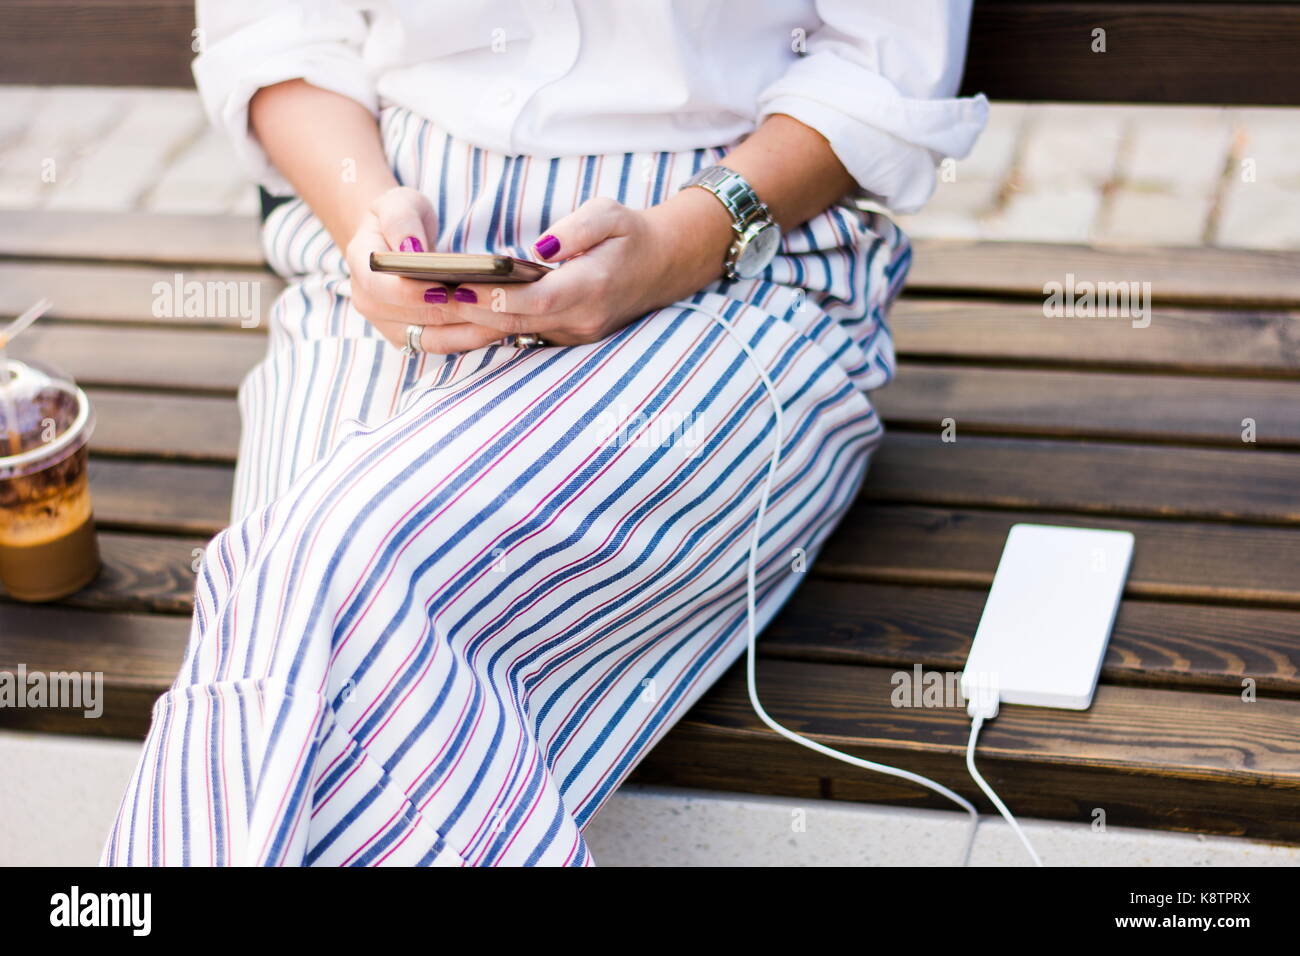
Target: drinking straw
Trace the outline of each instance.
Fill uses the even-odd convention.
[[[7,358],[5,354],[8,343],[46,312],[53,305],[48,298],[43,298],[0,331],[0,374],[3,378],[0,382],[0,400],[5,412],[5,434],[6,454],[11,455],[17,454],[20,449],[20,437],[15,428],[15,419],[14,408],[8,393],[10,386]]]
[[[0,349],[2,349],[18,335],[51,308],[52,302],[47,298],[42,298],[2,330],[0,330]]]

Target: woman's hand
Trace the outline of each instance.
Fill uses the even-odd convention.
[[[485,326],[472,324],[447,309],[448,292],[444,287],[400,276],[370,271],[369,256],[372,251],[426,251],[437,234],[436,214],[426,196],[410,187],[396,187],[379,194],[362,216],[345,253],[351,276],[352,301],[356,308],[393,346],[404,348],[406,328],[411,324],[425,326],[421,339],[422,350],[442,354],[471,351],[503,338],[502,332]]]
[[[538,258],[564,265],[534,283],[506,285],[468,284],[457,287],[450,297],[448,315],[498,339],[508,334],[537,333],[553,344],[566,345],[589,343],[605,338],[639,316],[693,294],[721,274],[724,255],[732,234],[729,216],[718,200],[703,190],[689,189],[660,205],[644,211],[632,210],[608,198],[593,199],[556,223],[534,246]]]

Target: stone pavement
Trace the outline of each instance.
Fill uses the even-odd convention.
[[[990,125],[970,158],[941,165],[937,194],[921,214],[903,218],[912,236],[1122,244],[1199,245],[1270,249],[1300,249],[1300,110],[1055,105],[994,104]],[[256,195],[237,168],[229,147],[209,128],[192,90],[0,87],[0,208],[256,214]]]

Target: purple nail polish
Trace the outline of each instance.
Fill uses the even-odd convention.
[[[454,299],[459,302],[468,303],[476,303],[478,300],[477,294],[472,290],[461,287],[458,287],[453,294]]]
[[[406,252],[413,252],[420,253],[424,251],[421,241],[416,237],[411,236],[402,240],[399,247],[399,251]]]
[[[560,244],[558,239],[552,235],[548,234],[539,239],[535,244],[535,248],[538,254],[544,259],[548,259],[554,256],[560,250]]]
[[[425,303],[436,304],[445,304],[448,300],[447,290],[442,287],[432,287],[425,291],[423,296]]]

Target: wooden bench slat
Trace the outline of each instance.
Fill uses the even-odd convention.
[[[1221,305],[1243,308],[1300,308],[1300,287],[1295,278],[1300,271],[1300,253],[1209,248],[1096,247],[1076,245],[991,241],[921,240],[915,243],[915,253],[907,287],[912,294],[923,292],[1023,296],[1042,302],[1046,282],[1065,283],[1067,273],[1074,274],[1076,288],[1079,282],[1151,282],[1153,300],[1161,307],[1177,304]]]
[[[1261,700],[1246,704],[1238,696],[1102,685],[1089,711],[1007,706],[981,735],[977,765],[1016,815],[1092,822],[1095,808],[1105,809],[1107,824],[1194,830],[1300,842],[1300,820],[1293,811],[1300,792],[1300,700]],[[950,808],[942,798],[907,782],[858,770],[784,741],[758,722],[747,700],[742,667],[731,669],[647,756],[631,779],[649,783]],[[759,690],[766,707],[777,720],[832,747],[934,778],[989,809],[965,772],[964,751],[970,721],[963,708],[897,708],[891,705],[890,669],[765,660],[758,667]]]
[[[99,530],[98,538],[103,568],[97,579],[85,588],[61,602],[61,606],[104,611],[170,614],[188,614],[192,612],[197,572],[193,569],[209,539],[205,537],[152,535]]]
[[[1156,3],[1140,0],[985,0],[974,5],[962,92],[983,92],[995,100],[1020,98],[1086,102],[1292,105],[1300,100],[1300,68],[1293,54],[1300,42],[1300,9],[1286,0]],[[1104,30],[1109,45],[1101,55],[1092,46],[1098,29]]]
[[[91,459],[90,474],[93,507],[97,525],[123,529],[210,536],[228,525],[234,472],[227,466],[125,461],[96,457]]]
[[[0,262],[0,315],[16,315],[44,296],[53,300],[49,318],[124,324],[142,324],[181,328],[218,327],[263,333],[272,303],[284,286],[280,278],[262,272],[188,268],[180,272],[178,268],[98,263]],[[204,316],[185,315],[186,283],[204,283]],[[239,309],[244,305],[258,319],[257,326],[244,327]],[[159,310],[170,314],[153,315],[155,300]],[[209,309],[208,288],[213,290]],[[181,286],[177,295],[177,275]],[[155,287],[161,282],[167,290]]]
[[[1130,597],[1300,607],[1300,535],[1292,529],[1212,523],[1156,521],[1015,511],[998,512],[906,506],[871,505],[852,508],[824,548],[814,567],[818,575],[890,583],[989,587],[1011,525],[1018,522],[1130,530],[1136,535],[1136,545],[1125,593]]]
[[[93,612],[58,606],[40,606],[0,603],[0,670],[14,671],[21,663],[30,672],[101,672],[103,716],[89,720],[83,711],[0,707],[0,727],[37,732],[83,734],[142,739],[147,731],[154,701],[169,687],[181,664],[190,629],[189,617]]]
[[[804,582],[760,638],[761,655],[813,662],[881,666],[910,670],[916,663],[927,669],[962,671],[988,594],[986,590],[862,583],[812,577]],[[1187,689],[1198,687],[1241,694],[1244,678],[1252,679],[1259,694],[1300,696],[1300,612],[1124,599],[1118,614],[1100,679],[1105,683]]]
[[[1242,445],[1243,419],[1256,421],[1256,444],[1300,448],[1300,382],[1284,380],[1244,380],[1213,377],[1140,375],[965,367],[908,362],[892,385],[874,394],[885,422],[926,429],[937,428],[946,417],[956,419],[958,434],[984,432]],[[83,384],[233,393],[246,372],[265,354],[265,340],[242,332],[210,330],[182,332],[58,324],[31,329],[14,347],[15,353],[57,364]]]
[[[96,428],[92,441],[92,450],[97,454],[234,463],[237,454],[240,434],[240,417],[234,398],[90,388],[86,390],[96,414]]]
[[[257,217],[243,215],[173,214],[127,211],[104,213],[76,210],[0,210],[0,256],[28,258],[71,259],[147,262],[164,264],[242,267],[260,271],[265,268]]]
[[[760,654],[766,658],[911,670],[915,663],[932,670],[961,670],[986,596],[983,591],[864,584],[812,579],[803,584],[760,641]],[[1172,688],[1204,687],[1239,694],[1243,678],[1252,678],[1260,695],[1296,695],[1299,690],[1300,636],[1296,612],[1123,601],[1102,674],[1103,683]],[[127,736],[143,735],[152,699],[169,687],[189,631],[189,617],[131,613],[98,613],[58,606],[39,607],[0,602],[0,670],[25,662],[29,670],[103,670],[111,701],[119,690],[139,691],[139,699],[113,702],[114,728],[129,725]]]
[[[1201,448],[971,436],[960,436],[956,442],[944,442],[938,427],[930,433],[890,431],[873,459],[863,491],[868,499],[941,505],[1075,511],[1136,516],[1290,523],[1300,522],[1300,455],[1245,446],[1239,449]]]
[[[1300,313],[1156,308],[1146,328],[1135,328],[1129,318],[1045,318],[1040,304],[948,298],[921,298],[904,296],[891,309],[890,319],[898,354],[915,359],[977,360],[997,364],[1016,362],[1071,366],[1175,370],[1193,373],[1287,375],[1300,374]]]
[[[1170,369],[1205,373],[1300,374],[1300,313],[1176,309],[1160,308],[1146,328],[1134,328],[1128,319],[1047,318],[1036,303],[905,297],[891,310],[898,354],[918,358],[972,359],[999,364],[1019,362],[1088,366]],[[54,296],[51,319],[188,328],[216,327],[263,333],[272,303],[283,287],[282,279],[259,271],[138,265],[87,263],[0,261],[0,314],[17,314],[44,295]],[[248,329],[232,303],[199,316],[152,314],[158,282],[174,289],[179,274],[183,283],[244,284],[246,297],[256,285],[257,327]]]
[[[1009,527],[1017,521],[1134,531],[1138,541],[1125,594],[1134,598],[1300,607],[1300,536],[1292,529],[1211,523],[1148,521],[1116,517],[1097,518],[1048,512],[986,511],[862,503],[852,508],[812,568],[816,576],[872,582],[986,588],[991,582]],[[68,601],[80,607],[184,613],[191,607],[194,578],[192,549],[205,545],[206,539],[135,534],[104,531],[99,534],[107,572],[94,584]]]
[[[1070,442],[969,436],[948,444],[938,436],[894,431],[876,453],[862,494],[869,501],[981,508],[990,507],[1204,520],[1300,523],[1300,456],[1293,453]],[[111,515],[97,504],[100,518],[124,526],[213,534],[226,524],[239,425],[233,403],[224,399],[187,396],[183,405],[136,392],[94,391],[98,424],[93,472],[97,503],[112,494]],[[204,466],[163,462],[118,462],[107,455],[163,456],[216,464]],[[182,495],[165,502],[177,487]]]
[[[34,326],[16,340],[11,351],[18,357],[28,357],[53,364],[83,384],[234,393],[245,374],[266,354],[266,338],[241,332],[210,330],[162,330],[54,323]]]
[[[1077,282],[1152,282],[1152,299],[1159,309],[1181,304],[1271,309],[1300,308],[1300,290],[1293,278],[1300,272],[1300,253],[1189,247],[1110,247],[1022,242],[918,239],[907,286],[909,293],[1001,295],[1030,298],[1041,304],[1045,282],[1064,282],[1068,271]],[[0,257],[101,260],[265,270],[255,217],[124,213],[104,214],[40,210],[36,211],[0,211]]]
[[[1257,446],[1300,447],[1300,381],[987,368],[903,362],[895,381],[872,396],[886,423],[936,431],[945,419],[954,419],[957,434],[995,433],[1214,444],[1243,448],[1243,420],[1254,421]]]

